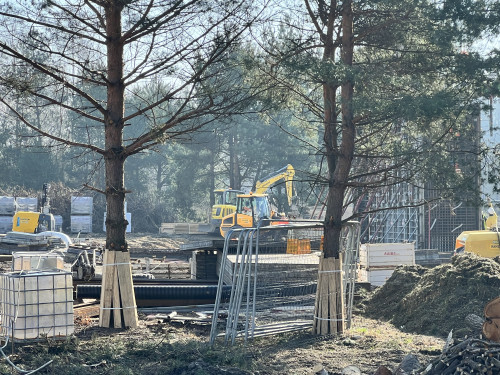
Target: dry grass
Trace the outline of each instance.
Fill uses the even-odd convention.
[[[315,368],[323,367],[331,374],[338,374],[344,366],[357,365],[364,374],[372,374],[380,364],[394,369],[407,353],[417,354],[423,364],[439,353],[443,340],[427,336],[413,335],[401,332],[390,324],[356,316],[351,330],[341,337],[320,337],[304,332],[257,339],[245,345],[240,342],[231,348],[218,343],[213,349],[208,346],[209,326],[192,324],[182,325],[155,320],[148,320],[142,317],[139,328],[131,330],[100,329],[96,323],[79,325],[74,336],[64,341],[47,340],[35,343],[16,345],[15,354],[10,357],[15,363],[26,369],[34,369],[49,360],[54,362],[38,373],[63,375],[76,374],[145,374],[149,375],[164,374],[204,375],[226,373],[235,375],[242,374],[312,374]],[[11,368],[3,361],[0,365],[0,374],[11,374]]]

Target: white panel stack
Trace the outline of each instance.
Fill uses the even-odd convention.
[[[35,197],[17,197],[16,199],[16,203],[17,211],[24,211],[37,212],[38,210],[38,199]]]
[[[92,224],[93,202],[93,197],[81,197],[71,196],[71,233],[92,233]]]
[[[74,332],[73,312],[73,288],[72,275],[69,271],[56,271],[32,272],[13,272],[0,275],[0,288],[1,318],[0,335],[4,338],[10,337],[14,341],[19,341],[44,338],[61,338],[66,337]]]
[[[71,215],[71,232],[74,233],[91,233],[92,231],[92,216],[90,215]]]
[[[93,211],[93,197],[82,197],[72,196],[71,199],[71,214],[74,215],[92,215]]]
[[[14,197],[0,196],[0,215],[8,215],[13,216],[15,212],[15,199]]]
[[[54,215],[55,225],[55,231],[62,232],[63,223],[63,219],[61,215]]]
[[[13,223],[13,217],[11,216],[0,216],[0,233],[2,233],[4,234],[10,231],[12,231]]]
[[[0,233],[4,234],[8,232],[8,231],[12,231],[13,219],[14,214],[16,210],[15,209],[16,205],[14,197],[0,196]]]
[[[360,269],[358,273],[360,281],[365,281],[369,282],[373,285],[378,286],[385,284],[386,280],[391,276],[395,268],[400,265],[415,265],[415,258],[414,243],[380,243],[378,244],[361,244],[359,257],[360,261]]]

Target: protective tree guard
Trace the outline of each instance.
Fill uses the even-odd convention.
[[[323,255],[320,259],[318,275],[318,284],[316,294],[316,299],[314,312],[313,331],[314,334],[323,335],[342,333],[345,329],[344,293],[343,288],[342,263],[341,256],[337,259],[333,258],[325,258]]]
[[[132,279],[132,271],[130,261],[130,253],[127,251],[112,251],[106,248],[103,259],[103,273],[101,289],[99,323],[99,327],[130,328],[138,327],[138,320],[136,302]]]

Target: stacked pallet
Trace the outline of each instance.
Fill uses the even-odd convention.
[[[361,244],[360,249],[359,260],[360,268],[358,272],[360,282],[368,282],[375,286],[382,286],[389,278],[392,274],[397,266],[402,265],[415,265],[415,256],[414,243],[379,243],[375,244]]]
[[[207,223],[162,223],[159,230],[160,234],[172,235],[181,234],[195,234],[206,233],[211,231],[211,226]]]
[[[296,283],[300,283],[307,284],[317,279],[318,273],[319,255],[312,253],[299,256],[292,254],[260,254],[258,257],[258,264],[259,282],[262,284],[273,284],[278,283],[282,280],[287,280]],[[238,257],[234,254],[227,255],[224,270],[221,269],[222,261],[222,253],[218,252],[216,267],[216,273],[221,276],[225,285],[230,285],[233,283],[234,273],[236,266]],[[255,267],[255,260],[253,257],[252,262],[252,267]]]
[[[156,279],[173,279],[177,280],[182,279],[191,279],[191,271],[189,266],[186,262],[180,261],[173,261],[151,260],[146,257],[145,262],[140,262],[136,261],[132,263],[132,271],[134,274],[151,274]]]

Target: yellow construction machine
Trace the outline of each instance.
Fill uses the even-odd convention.
[[[214,191],[215,195],[215,203],[212,207],[210,224],[211,226],[211,232],[218,232],[223,218],[228,215],[234,213],[236,209],[237,200],[237,196],[244,193],[243,191],[230,189],[219,189]]]
[[[50,201],[48,197],[48,193],[50,188],[50,184],[43,184],[43,191],[41,207],[41,212],[21,211],[16,212],[13,218],[12,232],[30,233],[34,234],[49,231],[53,231],[55,228],[55,221],[54,217],[50,212]]]
[[[500,234],[498,228],[498,217],[491,203],[488,211],[488,215],[484,223],[484,230],[468,231],[463,232],[456,238],[455,251],[456,253],[463,252],[467,252],[474,253],[482,257],[493,258],[500,255]]]
[[[286,223],[285,215],[279,215],[272,210],[269,202],[268,195],[264,193],[276,182],[283,179],[285,181],[288,203],[291,204],[292,196],[292,185],[295,172],[294,168],[290,164],[283,168],[261,180],[256,183],[256,193],[240,194],[237,197],[236,211],[224,217],[220,225],[220,234],[224,237],[229,229],[234,228],[251,228],[256,226],[259,221],[264,225]],[[274,221],[277,219],[283,219],[284,221]]]
[[[295,175],[295,171],[292,165],[288,164],[287,166],[271,174],[263,179],[256,182],[255,194],[263,194],[276,182],[280,180],[284,180],[288,202],[289,205],[291,205],[293,192],[292,189],[293,179]]]

